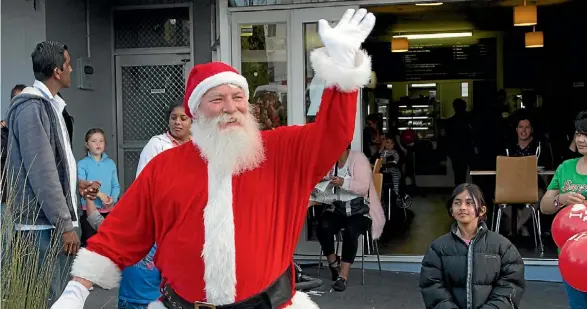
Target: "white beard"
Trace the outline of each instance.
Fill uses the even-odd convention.
[[[192,138],[194,143],[200,150],[204,159],[207,160],[213,170],[219,173],[229,173],[233,175],[237,175],[256,168],[264,161],[265,157],[264,149],[260,131],[257,123],[254,117],[250,114],[244,115],[238,112],[233,115],[225,114],[213,119],[208,119],[202,116],[195,120],[192,125]],[[227,122],[230,118],[234,118],[241,125],[220,130],[220,125]]]

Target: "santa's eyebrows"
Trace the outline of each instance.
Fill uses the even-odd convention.
[[[208,98],[213,99],[218,98],[222,98],[228,96],[242,95],[243,93],[243,91],[236,91],[238,92],[228,93],[211,93],[207,95]]]

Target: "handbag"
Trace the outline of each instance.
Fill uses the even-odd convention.
[[[370,209],[369,206],[369,190],[366,197],[358,197],[353,199],[349,201],[340,201],[339,199],[333,202],[334,209],[333,211],[338,214],[347,217],[358,215],[363,215],[368,214]],[[338,170],[338,164],[335,164],[334,176],[338,177],[337,176]],[[335,187],[335,193],[340,198],[340,188]]]

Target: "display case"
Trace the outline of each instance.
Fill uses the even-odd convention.
[[[426,100],[414,100],[410,99],[409,101],[404,100],[404,101],[400,103],[398,110],[398,129],[400,132],[407,129],[411,129],[415,131],[420,139],[436,139],[435,114],[435,105]]]
[[[383,125],[383,133],[385,133],[386,134],[389,130],[389,99],[381,98],[376,98],[375,101],[377,109],[377,113],[381,114],[382,115]]]

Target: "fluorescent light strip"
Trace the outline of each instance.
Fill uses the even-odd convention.
[[[436,83],[422,83],[420,84],[411,84],[409,85],[413,88],[425,88],[436,87]]]
[[[410,107],[414,108],[422,108],[433,107],[430,105],[414,105]],[[402,108],[406,108],[409,106],[405,105],[401,105],[398,107]]]
[[[406,130],[410,129],[415,130],[427,130],[431,128],[425,127],[401,127],[397,129],[400,130]]]
[[[444,4],[441,2],[427,2],[425,3],[417,3],[414,5],[419,6],[439,6]]]
[[[426,116],[415,116],[411,117],[407,116],[400,116],[402,117],[398,117],[398,119],[408,120],[417,119],[430,119],[430,117]]]
[[[451,38],[466,37],[470,37],[474,34],[471,32],[457,32],[455,33],[440,33],[418,34],[396,35],[392,37],[395,38],[407,38],[408,40],[425,39],[430,39]]]

